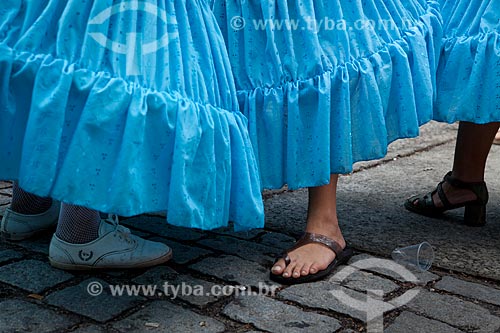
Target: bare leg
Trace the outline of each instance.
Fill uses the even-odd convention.
[[[484,174],[486,162],[493,140],[499,128],[500,124],[499,122],[480,125],[468,122],[460,122],[455,151],[455,153],[452,176],[465,182],[480,182],[484,180]],[[475,195],[471,191],[455,189],[447,183],[443,183],[443,188],[451,204],[458,203],[475,199]],[[437,194],[433,196],[434,203],[438,206],[443,206]]]
[[[338,224],[336,205],[336,195],[338,175],[331,175],[330,184],[323,186],[309,188],[309,200],[306,232],[321,234],[326,236],[336,241],[344,248],[346,244]],[[291,261],[290,265],[286,266],[283,259],[279,260],[272,268],[272,273],[278,275],[282,274],[286,278],[303,276],[315,273],[326,268],[335,258],[335,253],[324,246],[319,244],[308,244],[293,251],[289,254]]]

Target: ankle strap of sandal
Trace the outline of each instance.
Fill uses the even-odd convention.
[[[473,190],[473,187],[482,186],[486,185],[484,181],[478,182],[465,182],[458,179],[452,176],[452,170],[445,175],[445,181],[454,187],[464,189],[468,189]]]
[[[456,188],[469,190],[473,192],[478,198],[481,202],[487,203],[488,199],[488,193],[485,181],[475,182],[465,182],[458,179],[452,176],[452,170],[444,176],[444,181],[448,183],[452,186]]]

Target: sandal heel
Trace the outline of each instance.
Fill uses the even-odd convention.
[[[486,207],[489,197],[487,187],[485,181],[473,182],[464,182],[452,176],[451,170],[438,185],[435,190],[424,195],[418,195],[407,199],[404,205],[407,210],[423,215],[428,216],[435,217],[448,210],[465,207],[464,220],[465,224],[471,226],[483,226],[486,222]],[[450,203],[443,188],[444,182],[457,189],[467,190],[475,194],[476,199],[461,203],[455,204]],[[434,204],[433,197],[437,194],[443,205],[439,207]]]
[[[465,224],[469,226],[481,226],[485,225],[486,221],[486,205],[482,204],[477,204],[473,205],[465,205],[464,220]]]

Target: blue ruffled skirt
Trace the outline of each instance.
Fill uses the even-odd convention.
[[[444,24],[444,35],[443,46],[437,74],[437,98],[434,119],[451,123],[457,121],[467,121],[477,123],[500,122],[500,0],[441,0],[442,6],[441,10]]]
[[[236,230],[263,226],[263,210],[257,165],[247,130],[247,120],[239,111],[234,83],[222,36],[212,12],[203,0],[144,1],[2,0],[0,8],[0,179],[19,180],[20,186],[30,192],[103,211],[127,215],[166,210],[168,221],[175,225],[208,229],[226,225],[228,220],[234,221]]]
[[[354,162],[379,158],[386,154],[388,144],[395,139],[417,136],[419,126],[432,118],[436,70],[442,34],[438,2],[421,0],[357,0],[351,1],[329,0],[283,0],[261,1],[215,0],[213,7],[225,38],[238,92],[240,107],[249,120],[249,133],[258,159],[263,188],[278,188],[285,184],[292,188],[315,186],[327,184],[332,173],[350,173]]]

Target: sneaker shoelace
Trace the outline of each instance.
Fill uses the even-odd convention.
[[[115,227],[114,228],[115,235],[118,235],[119,238],[123,240],[130,244],[134,244],[136,241],[131,237],[131,233],[130,229],[120,225],[119,224],[118,216],[114,214],[109,214],[107,220],[106,218],[105,222]]]

